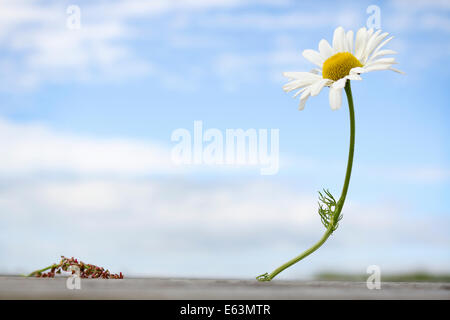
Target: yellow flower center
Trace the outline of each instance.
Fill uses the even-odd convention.
[[[323,70],[322,74],[324,79],[330,79],[336,81],[347,76],[352,68],[358,67],[362,67],[362,65],[358,59],[354,57],[351,53],[347,52],[339,52],[326,60],[323,65]]]

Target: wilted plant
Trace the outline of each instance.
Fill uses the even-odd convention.
[[[61,274],[62,271],[75,273],[75,267],[80,271],[79,278],[91,278],[114,279],[123,279],[123,275],[121,271],[119,274],[111,274],[109,270],[103,268],[95,265],[85,263],[73,257],[67,258],[61,255],[61,261],[57,264],[53,264],[45,268],[38,270],[34,271],[28,275],[28,277],[35,276],[33,277],[51,278],[55,277],[55,274]],[[48,270],[51,271],[44,272]]]

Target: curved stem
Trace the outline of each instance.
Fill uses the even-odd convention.
[[[349,185],[353,162],[355,138],[355,123],[353,99],[351,91],[350,80],[347,80],[345,87],[346,96],[348,101],[350,118],[350,142],[347,166],[344,184],[340,198],[336,205],[335,211],[332,217],[329,225],[321,239],[310,248],[298,256],[292,259],[276,269],[270,274],[266,273],[256,277],[257,280],[262,281],[270,281],[277,275],[284,270],[308,256],[322,246],[337,227],[337,223],[341,218],[341,213],[346,197]]]
[[[331,223],[329,227],[321,239],[313,246],[307,250],[305,251],[300,255],[292,259],[276,269],[270,274],[264,274],[257,277],[257,280],[262,281],[269,281],[272,279],[278,274],[287,268],[291,266],[309,255],[318,249],[328,238],[332,233],[332,226]]]
[[[355,126],[354,107],[351,89],[350,80],[347,80],[345,87],[345,90],[348,102],[349,107],[350,125],[350,142],[348,160],[346,174],[343,189],[340,198],[338,202],[341,210],[345,201],[350,180],[351,173],[352,169],[354,152],[355,138]]]
[[[27,277],[30,277],[36,274],[38,274],[53,268],[54,267],[58,267],[58,265],[57,264],[53,264],[45,268],[31,272]]]

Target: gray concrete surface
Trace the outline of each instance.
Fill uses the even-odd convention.
[[[43,279],[39,278],[27,278],[11,276],[0,276],[0,299],[258,299],[378,299],[450,299],[450,283],[382,283],[380,290],[369,290],[364,282],[300,281],[289,281],[275,280],[271,282],[260,283],[255,280],[230,280],[198,279],[128,278],[121,280],[87,279],[81,279],[81,290],[70,290],[66,288],[66,278]]]

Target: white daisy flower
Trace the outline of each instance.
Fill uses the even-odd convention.
[[[342,91],[347,80],[362,80],[360,74],[372,71],[381,70],[390,70],[401,73],[403,72],[391,67],[396,63],[394,58],[385,58],[386,55],[397,54],[392,50],[381,50],[393,37],[387,38],[388,32],[383,33],[379,30],[375,32],[373,29],[360,28],[356,34],[356,40],[351,30],[346,33],[342,27],[338,27],[334,32],[332,47],[327,40],[323,39],[319,42],[318,51],[310,49],[303,51],[303,56],[318,67],[308,72],[284,72],[283,75],[292,80],[282,87],[287,92],[298,90],[293,97],[300,96],[299,110],[303,110],[306,102],[309,97],[318,95],[322,89],[326,86],[330,87],[329,97],[330,105],[333,110],[340,109],[342,102]]]

